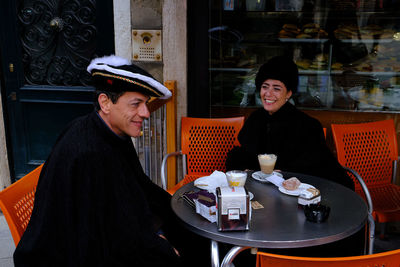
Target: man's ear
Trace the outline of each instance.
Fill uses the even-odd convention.
[[[106,114],[108,114],[110,111],[110,107],[112,103],[111,99],[106,95],[106,94],[102,93],[98,96],[98,102],[100,106],[101,111]]]

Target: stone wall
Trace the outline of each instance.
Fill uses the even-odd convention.
[[[1,190],[11,184],[10,172],[8,162],[8,157],[7,150],[5,133],[4,120],[3,114],[2,101],[0,101],[0,190]],[[2,96],[0,94],[0,100]]]

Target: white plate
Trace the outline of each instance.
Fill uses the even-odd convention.
[[[271,174],[266,174],[260,171],[258,171],[253,173],[252,174],[252,178],[258,181],[266,183],[270,183],[269,182],[267,179],[267,177],[271,176],[273,174],[277,175],[281,177],[283,177],[283,175],[279,172],[275,172],[275,171]]]
[[[295,190],[287,190],[283,187],[279,187],[279,191],[285,194],[295,196],[299,196],[301,192],[309,188],[315,188],[315,187],[309,184],[303,183],[301,183],[299,187]]]

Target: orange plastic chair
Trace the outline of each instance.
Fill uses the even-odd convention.
[[[8,224],[12,236],[15,244],[17,246],[29,222],[32,213],[36,188],[39,177],[43,164],[32,171],[5,189],[0,192],[0,208],[2,211]]]
[[[390,267],[400,267],[400,249],[397,250],[369,255],[347,257],[325,258],[300,257],[292,256],[279,255],[262,252],[257,252],[256,267],[304,267],[304,266],[309,267],[317,266],[320,267],[338,267],[336,266],[345,267],[349,266],[354,267],[381,266]]]
[[[200,177],[209,175],[216,170],[226,172],[225,164],[227,153],[235,146],[239,145],[237,136],[244,123],[245,118],[242,116],[241,117],[223,118],[203,118],[181,117],[181,151],[170,153],[164,157],[161,168],[161,179],[163,184],[163,188],[166,189],[167,180],[165,174],[166,162],[169,157],[173,156],[184,155],[184,166],[183,170],[186,175],[181,181],[172,188],[167,190],[171,195],[182,186]]]
[[[332,129],[334,141],[336,147],[338,160],[342,165],[349,168],[359,174],[365,182],[370,192],[373,206],[373,210],[372,215],[375,221],[382,223],[400,220],[400,187],[393,183],[395,178],[398,158],[398,149],[395,129],[393,120],[385,120],[383,121],[353,124],[332,124]],[[365,198],[359,183],[355,179],[356,192]]]

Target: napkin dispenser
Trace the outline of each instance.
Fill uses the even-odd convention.
[[[217,226],[219,231],[225,231],[248,230],[249,228],[250,200],[248,191],[243,187],[216,187],[217,203]]]

